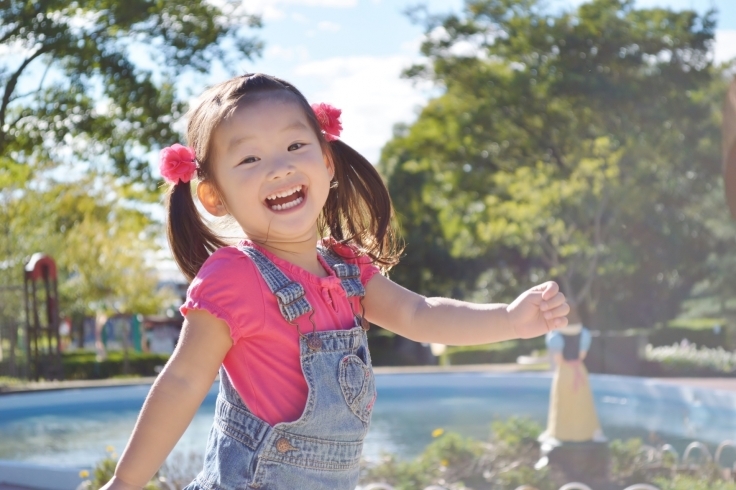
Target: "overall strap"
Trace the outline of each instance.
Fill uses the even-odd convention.
[[[327,263],[335,272],[337,276],[341,281],[342,286],[348,297],[358,296],[361,297],[365,296],[365,290],[360,280],[360,269],[358,265],[346,263],[343,259],[330,249],[320,245],[317,250]]]
[[[251,258],[263,277],[272,293],[276,296],[280,311],[282,315],[288,322],[293,324],[295,319],[314,310],[307,300],[305,296],[305,291],[302,285],[287,278],[283,272],[269,259],[262,252],[252,247],[244,246],[238,248],[244,253]]]

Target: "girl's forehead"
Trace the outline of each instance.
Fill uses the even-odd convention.
[[[249,97],[248,101],[241,101],[228,116],[223,119],[214,132],[214,152],[221,155],[235,148],[241,143],[257,138],[262,135],[268,136],[272,134],[292,130],[312,130],[303,107],[293,95],[288,97],[267,94],[271,96]]]
[[[221,127],[231,129],[246,130],[250,127],[254,130],[264,129],[282,124],[291,124],[294,120],[298,120],[308,125],[307,118],[302,106],[293,95],[278,92],[245,98],[241,100],[231,113],[223,119]]]

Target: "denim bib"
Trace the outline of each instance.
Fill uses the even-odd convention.
[[[362,313],[356,317],[354,328],[346,330],[299,332],[300,364],[309,389],[304,411],[298,420],[270,425],[257,417],[249,410],[232,385],[225,370],[220,367],[220,384],[213,425],[209,435],[203,469],[184,490],[214,489],[231,490],[249,489],[280,490],[354,489],[357,485],[363,441],[368,430],[376,393],[365,329]],[[313,311],[300,284],[289,279],[264,254],[252,247],[242,247],[242,251],[251,258],[276,298],[285,321],[283,328],[299,328],[294,320],[306,314],[311,321]],[[330,250],[320,247],[318,251],[340,279],[347,296],[364,296],[359,267],[345,262]]]

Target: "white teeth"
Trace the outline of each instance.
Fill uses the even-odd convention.
[[[301,196],[295,200],[288,203],[272,205],[271,208],[275,210],[283,210],[291,208],[298,205],[299,204],[304,200]]]
[[[270,195],[265,199],[270,200],[271,200],[283,197],[286,197],[292,194],[301,190],[302,186],[300,185],[295,187],[288,190],[277,193]]]

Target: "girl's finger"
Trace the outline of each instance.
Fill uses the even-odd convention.
[[[564,317],[570,312],[569,304],[565,303],[552,309],[544,313],[544,318],[548,320]]]
[[[553,329],[563,328],[568,325],[568,321],[567,317],[563,316],[547,322]]]
[[[559,287],[557,283],[553,281],[550,281],[544,284],[545,288],[541,298],[544,300],[548,300],[554,297],[559,291]]]
[[[541,305],[542,311],[547,311],[555,308],[565,303],[566,299],[563,293],[560,292],[552,298]]]

